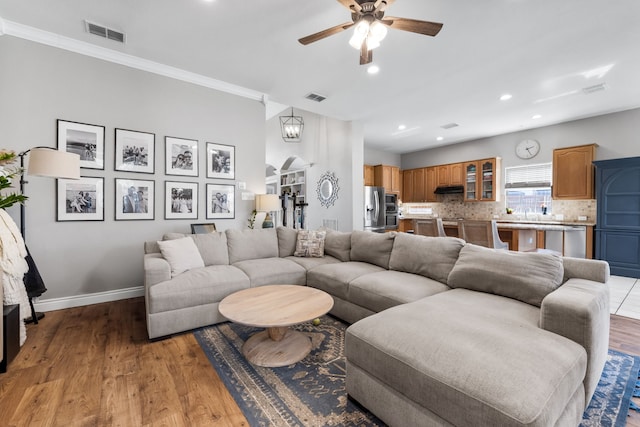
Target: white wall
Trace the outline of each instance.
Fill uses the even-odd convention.
[[[81,175],[105,177],[105,209],[103,222],[56,222],[56,187],[54,179],[30,177],[27,187],[27,243],[48,288],[41,300],[113,291],[143,285],[143,241],[160,239],[165,232],[189,232],[190,222],[205,222],[205,183],[231,184],[240,181],[246,182],[248,191],[264,192],[265,128],[265,107],[259,102],[31,42],[5,35],[0,37],[0,147],[20,151],[41,145],[56,147],[56,119],[62,119],[106,126],[104,170],[81,169]],[[115,127],[156,133],[155,175],[114,172],[114,131]],[[114,221],[114,181],[115,177],[155,180],[155,221]],[[197,220],[164,220],[164,186],[165,180],[199,182],[199,211]],[[165,176],[164,138],[168,135],[199,140],[199,177]],[[236,146],[236,181],[207,179],[204,152],[207,142],[217,142]],[[245,227],[255,202],[242,200],[236,188],[236,219],[214,220],[219,230]],[[9,212],[19,222],[18,207],[12,207]]]
[[[310,166],[307,171],[307,218],[306,228],[315,229],[322,226],[322,219],[337,219],[339,229],[344,231],[362,227],[361,221],[354,221],[354,210],[361,211],[362,194],[358,205],[357,201],[359,192],[354,196],[354,188],[362,188],[362,166],[363,136],[357,124],[329,118],[294,108],[294,114],[304,117],[304,129],[301,143],[285,143],[281,136],[280,123],[278,115],[267,121],[266,154],[266,162],[279,170],[290,156],[297,156]],[[320,177],[324,172],[333,172],[338,179],[338,198],[333,206],[325,207],[320,204],[316,192],[317,184]],[[359,182],[352,181],[357,174]]]
[[[640,156],[638,124],[640,120],[640,108],[616,113],[563,123],[555,125],[501,135],[428,150],[415,152],[402,155],[402,168],[407,169],[493,157],[502,157],[502,167],[551,162],[553,149],[594,143],[598,144],[596,160]],[[522,160],[515,156],[515,147],[522,139],[537,139],[541,144],[541,151],[534,159]]]

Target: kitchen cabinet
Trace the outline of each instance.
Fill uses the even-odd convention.
[[[399,168],[394,166],[384,165],[377,165],[373,167],[374,171],[374,185],[384,187],[386,193],[400,194],[400,177]]]
[[[573,200],[594,198],[594,169],[593,162],[595,158],[596,144],[588,144],[590,145],[577,146],[553,150],[553,174],[552,199],[569,199]]]
[[[413,220],[409,219],[400,219],[399,224],[398,231],[402,232],[406,232],[413,229]]]
[[[457,185],[464,185],[464,163],[456,163],[450,165],[450,185],[454,186]]]
[[[499,178],[500,174],[501,162],[501,158],[492,158],[464,163],[464,201],[499,201],[500,189],[500,182]]]
[[[436,166],[436,187],[445,186],[449,186],[451,181],[451,174],[450,165],[442,165]]]
[[[413,202],[413,180],[414,170],[404,170],[402,175],[403,179],[402,188],[402,198],[403,202]]]
[[[367,186],[375,186],[374,167],[375,166],[369,165],[364,165],[364,185]]]
[[[435,194],[435,190],[438,186],[437,179],[438,167],[426,167],[425,170],[425,201],[430,202],[437,202],[439,197]]]
[[[426,180],[425,176],[427,168],[420,168],[418,169],[414,169],[413,178],[413,196],[414,202],[426,202]]]

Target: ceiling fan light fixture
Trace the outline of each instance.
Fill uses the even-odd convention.
[[[371,37],[375,39],[378,43],[383,40],[386,36],[388,31],[386,26],[379,21],[375,21],[370,25],[369,30],[369,37]]]
[[[370,35],[369,35],[366,40],[367,45],[367,49],[370,51],[380,46],[380,42],[376,39]]]
[[[349,43],[354,49],[360,50],[363,43],[367,37],[369,33],[370,25],[368,21],[362,18],[355,26],[354,31]]]

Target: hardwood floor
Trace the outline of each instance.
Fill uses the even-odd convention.
[[[247,422],[190,332],[151,343],[146,334],[143,298],[120,301],[51,312],[37,325],[28,325],[28,339],[6,374],[0,374],[0,425],[6,426],[248,426]],[[610,348],[640,356],[640,321],[612,315]],[[640,414],[631,410],[627,426],[640,427]]]

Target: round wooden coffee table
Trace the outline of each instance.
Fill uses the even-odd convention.
[[[267,328],[250,337],[243,345],[242,351],[247,360],[256,365],[267,367],[281,367],[295,363],[303,359],[311,351],[311,339],[299,331],[292,330],[289,326],[312,320],[327,313],[333,307],[333,300],[330,295],[320,290],[304,286],[290,285],[269,285],[242,290],[228,296],[221,301],[218,308],[221,314],[233,322],[249,326]]]

